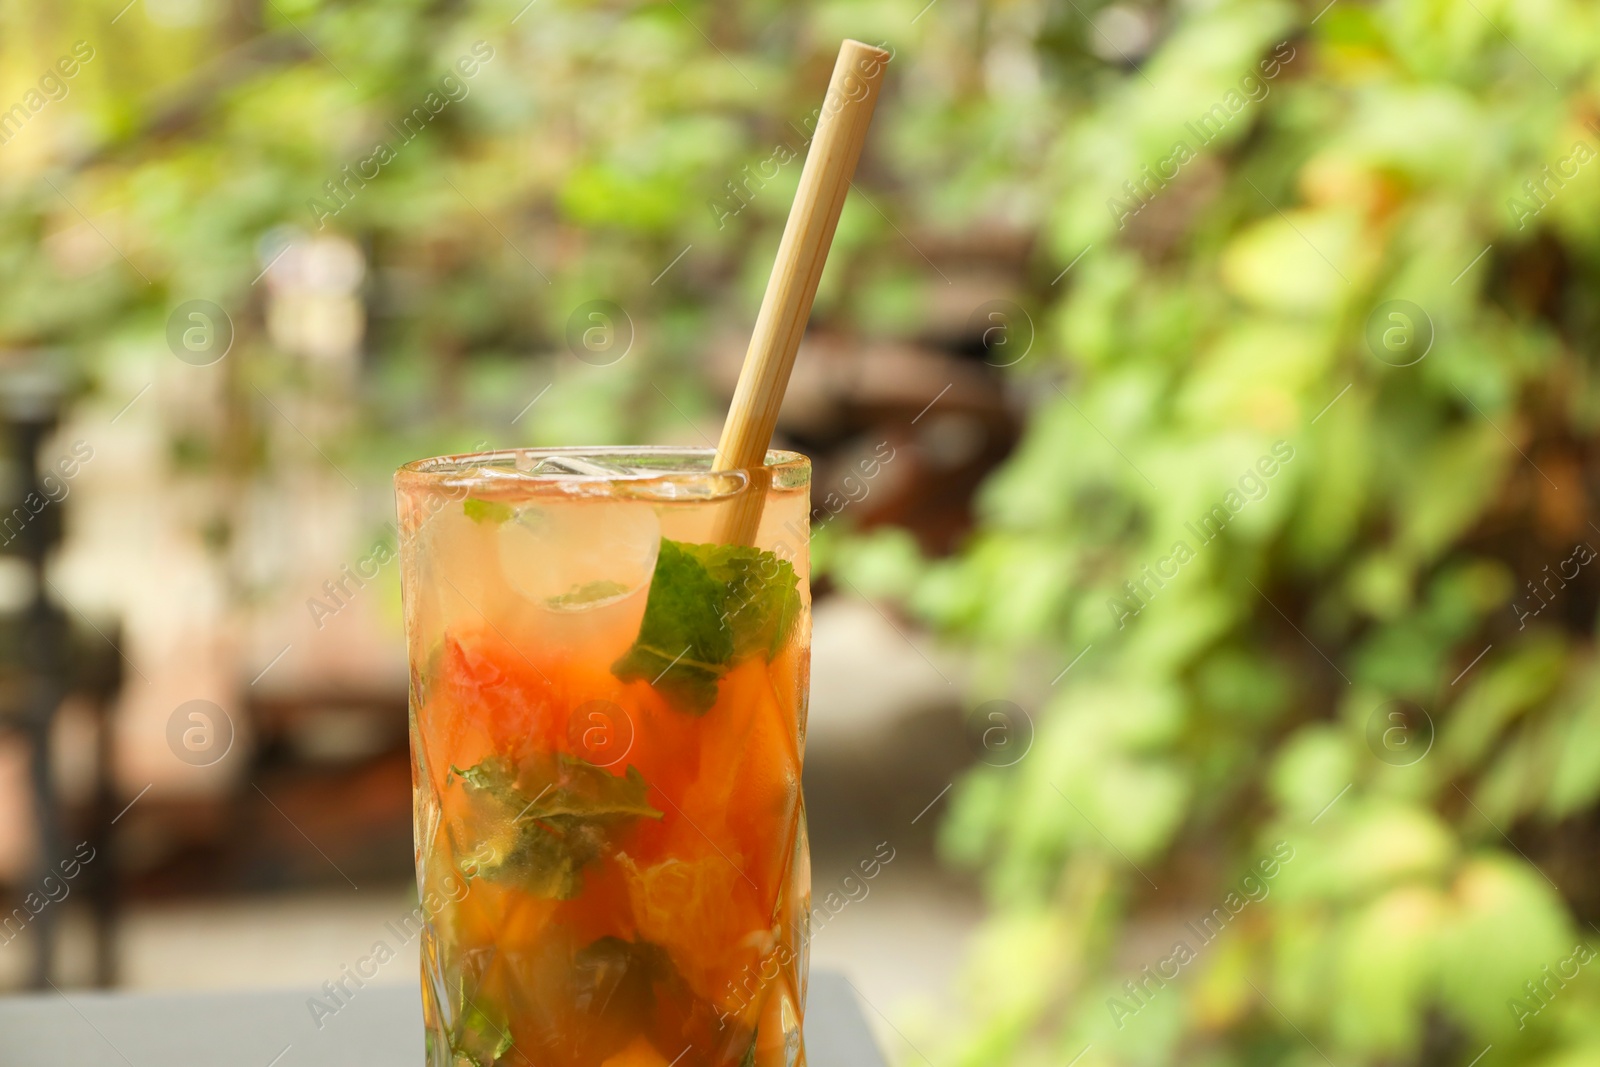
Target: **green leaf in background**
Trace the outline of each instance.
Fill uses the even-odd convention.
[[[1446,896],[1430,887],[1408,886],[1387,893],[1349,915],[1338,933],[1337,984],[1329,1021],[1342,1046],[1370,1056],[1381,1054],[1402,1055],[1420,1036],[1424,1015],[1436,988],[1439,931],[1448,916]]]
[[[1465,863],[1451,885],[1451,909],[1448,927],[1439,938],[1439,999],[1446,1010],[1460,1024],[1485,1041],[1506,1041],[1525,1030],[1507,1004],[1514,998],[1530,1002],[1525,983],[1542,983],[1546,966],[1554,970],[1571,955],[1580,940],[1596,942],[1592,929],[1587,938],[1573,929],[1554,889],[1523,862],[1486,854]],[[1548,1034],[1552,1020],[1528,1024]]]

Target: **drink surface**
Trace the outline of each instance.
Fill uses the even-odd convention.
[[[755,547],[715,545],[716,524],[743,477],[685,473],[710,458],[591,454],[580,457],[516,454],[487,465],[412,465],[399,474],[404,599],[412,672],[411,717],[418,879],[425,915],[423,982],[431,1067],[768,1067],[801,1065],[809,864],[800,787],[809,657],[806,461],[778,453]]]

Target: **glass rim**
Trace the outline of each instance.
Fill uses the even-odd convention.
[[[512,448],[442,455],[410,461],[396,469],[395,481],[443,485],[477,484],[499,480],[483,472],[499,469],[515,475],[517,484],[564,484],[701,483],[710,476],[748,481],[750,468],[712,470],[716,449],[665,445],[564,446]],[[614,471],[538,473],[524,467],[544,458],[576,460],[614,460],[620,456],[667,462],[660,467],[628,472]],[[809,470],[811,460],[800,452],[769,448],[763,470],[781,482],[780,473]],[[679,466],[670,465],[674,459],[685,461]]]

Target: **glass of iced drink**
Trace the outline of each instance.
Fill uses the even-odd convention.
[[[422,460],[397,472],[403,599],[411,669],[410,712],[417,873],[424,916],[422,979],[430,1067],[794,1067],[805,1063],[802,1035],[810,877],[801,783],[809,668],[809,462],[795,453],[769,452],[763,471],[713,472],[711,451],[622,448],[519,450]],[[718,531],[736,495],[764,493],[760,525],[752,545],[719,544]]]

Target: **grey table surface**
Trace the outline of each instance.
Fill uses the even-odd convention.
[[[420,1067],[424,1062],[420,994],[418,986],[367,986],[334,1015],[322,1017],[320,1029],[306,1005],[314,990],[147,994],[68,992],[0,998],[0,1067]],[[806,1016],[807,1055],[810,1067],[884,1067],[850,983],[838,973],[814,972],[811,977]]]

